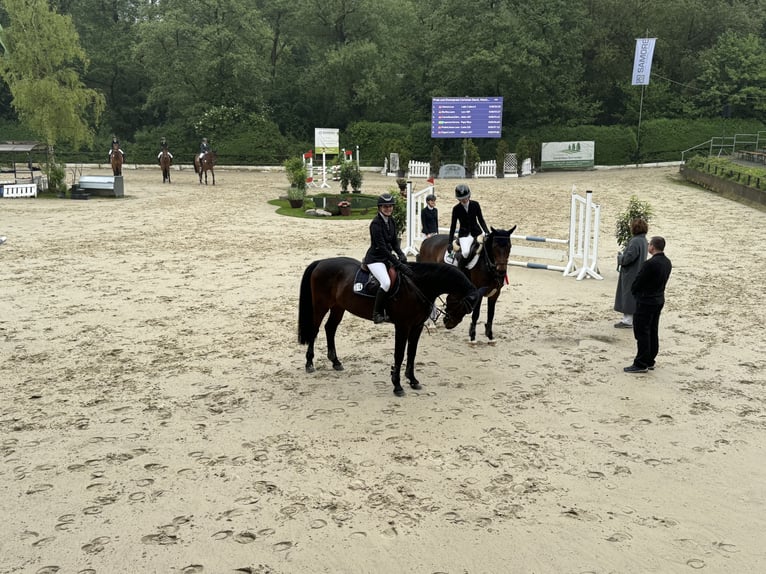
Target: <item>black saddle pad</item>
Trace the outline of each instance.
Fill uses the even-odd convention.
[[[378,280],[368,271],[366,271],[360,267],[356,273],[353,285],[353,292],[357,295],[368,297],[376,297],[377,291],[380,285]]]
[[[378,289],[380,285],[379,281],[368,271],[360,267],[356,273],[353,285],[353,290],[354,294],[372,298],[376,297]],[[389,297],[393,297],[398,293],[400,282],[398,274],[389,294]]]

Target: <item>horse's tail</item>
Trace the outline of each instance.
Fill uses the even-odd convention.
[[[310,344],[316,337],[317,329],[314,323],[314,310],[311,283],[311,276],[320,261],[314,261],[305,270],[301,281],[300,288],[298,316],[298,340],[300,344]]]
[[[195,171],[195,174],[199,174],[200,170],[200,167],[198,161],[198,156],[195,155],[193,163]]]

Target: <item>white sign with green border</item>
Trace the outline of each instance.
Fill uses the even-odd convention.
[[[541,152],[541,170],[552,169],[576,169],[593,168],[595,164],[595,141],[575,141],[573,142],[546,142],[542,143]]]

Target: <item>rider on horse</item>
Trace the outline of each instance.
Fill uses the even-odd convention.
[[[395,200],[392,195],[387,193],[380,196],[377,201],[378,213],[369,225],[371,244],[363,260],[372,275],[377,279],[380,284],[375,300],[373,314],[373,322],[377,325],[388,320],[385,308],[391,286],[391,282],[388,272],[389,266],[396,266],[402,274],[411,274],[410,268],[404,265],[407,261],[406,257],[400,247],[400,243],[393,215]]]
[[[124,161],[125,155],[124,151],[120,148],[120,144],[119,140],[116,135],[113,135],[112,141],[112,145],[108,155],[110,161],[114,151],[118,151],[122,156]]]
[[[477,252],[486,235],[489,235],[489,230],[482,214],[481,208],[478,202],[470,200],[471,193],[469,187],[463,183],[455,188],[455,197],[459,202],[453,207],[449,234],[450,242],[447,247],[447,251],[451,253],[454,249],[458,252],[456,256],[460,268],[465,269],[466,264],[471,261]],[[453,246],[453,240],[458,222],[459,226],[457,244]]]
[[[163,153],[163,152],[167,152],[172,161],[173,157],[172,153],[170,153],[168,149],[168,145],[165,137],[162,137],[161,142],[161,147],[160,151],[157,156],[158,162],[158,164]]]
[[[204,154],[210,151],[211,151],[211,149],[207,138],[203,137],[200,146],[200,151],[199,158],[201,161],[204,156]]]

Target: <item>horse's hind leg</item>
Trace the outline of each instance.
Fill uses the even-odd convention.
[[[339,371],[345,370],[342,365],[337,356],[335,341],[335,334],[344,314],[344,308],[336,307],[331,310],[325,326],[326,337],[327,341],[327,357],[332,362],[334,370]]]

